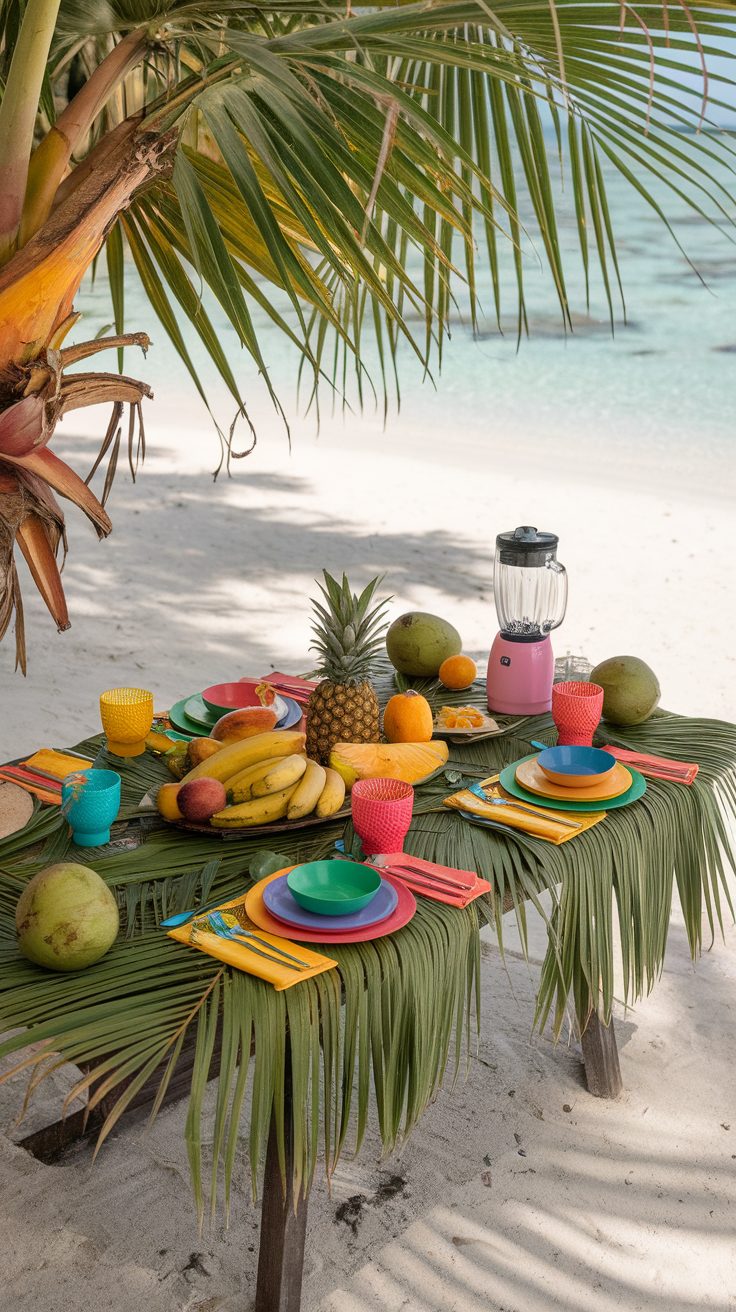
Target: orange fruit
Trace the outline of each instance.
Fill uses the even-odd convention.
[[[383,719],[383,732],[389,743],[409,743],[428,742],[432,739],[433,727],[432,712],[428,701],[413,689],[393,696],[386,706]]]
[[[156,805],[159,812],[164,819],[172,821],[180,820],[184,818],[178,804],[178,794],[181,785],[177,782],[166,782],[159,788],[156,799]]]
[[[475,662],[468,656],[460,654],[448,657],[440,666],[438,676],[441,683],[446,687],[453,690],[462,690],[469,687],[477,677],[477,667]]]

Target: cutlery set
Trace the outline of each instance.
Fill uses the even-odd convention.
[[[288,969],[299,971],[309,968],[309,963],[281,948],[271,941],[261,938],[251,931],[244,929],[234,917],[215,910],[223,902],[221,897],[217,902],[195,910],[174,915],[161,922],[161,928],[172,928],[191,923],[193,939],[200,932],[209,932],[236,942],[262,957]]]

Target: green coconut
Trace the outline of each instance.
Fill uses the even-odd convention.
[[[27,958],[41,966],[58,971],[74,971],[83,969],[97,961],[109,950],[118,935],[119,915],[116,900],[109,888],[92,868],[73,863],[60,863],[51,866],[35,875],[23,891],[16,907],[16,927],[20,950]]]
[[[410,612],[401,616],[392,623],[387,633],[386,642],[388,656],[395,668],[406,675],[428,677],[436,676],[444,660],[463,651],[460,635],[453,625],[436,615],[420,612]]]
[[[603,719],[620,726],[635,726],[648,720],[658,705],[660,697],[660,685],[652,669],[641,659],[631,656],[618,656],[604,661],[594,668],[590,676],[590,681],[601,686],[604,690]]]

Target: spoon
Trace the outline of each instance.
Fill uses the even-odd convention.
[[[170,928],[177,927],[196,917],[204,914],[219,907],[226,898],[226,895],[221,894],[217,900],[206,905],[195,909],[173,914],[160,922],[160,928]]]

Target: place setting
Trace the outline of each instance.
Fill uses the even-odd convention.
[[[418,896],[460,909],[490,890],[490,884],[475,873],[417,858],[402,851],[413,817],[414,788],[400,780],[374,778],[356,782],[351,793],[351,811],[354,831],[366,856],[363,860],[348,858],[337,850],[336,856],[284,868],[260,879],[239,897],[164,920],[161,925],[172,937],[264,979],[280,991],[337,964],[331,957],[315,953],[307,954],[293,945],[318,944],[324,947],[369,942],[396,933],[408,925],[416,913]]]
[[[571,839],[604,820],[607,812],[635,803],[646,793],[646,779],[632,764],[628,766],[604,749],[594,747],[592,740],[602,716],[604,689],[590,680],[554,684],[551,695],[552,717],[558,731],[558,745],[549,747],[542,743],[533,743],[539,750],[507,765],[494,775],[445,799],[445,805],[460,812],[464,819],[491,827],[516,829],[558,845]]]

